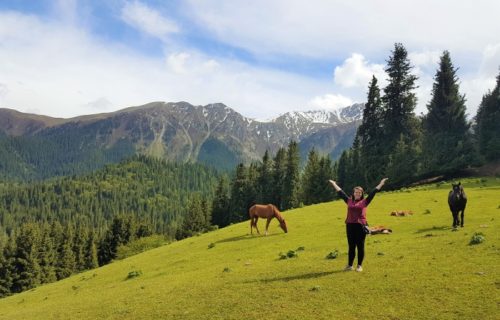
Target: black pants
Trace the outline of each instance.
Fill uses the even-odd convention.
[[[366,234],[363,229],[362,225],[357,223],[346,223],[346,231],[348,243],[349,250],[348,251],[348,265],[352,266],[353,264],[356,253],[355,251],[357,247],[358,253],[358,265],[362,265],[364,257],[364,249]]]

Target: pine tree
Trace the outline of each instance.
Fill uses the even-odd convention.
[[[301,201],[306,205],[314,204],[319,202],[318,197],[319,196],[317,188],[318,184],[320,166],[318,154],[313,147],[309,152],[308,157],[302,178],[301,187]]]
[[[396,186],[400,186],[411,182],[416,173],[407,169],[415,166],[416,168],[418,159],[414,151],[412,151],[413,146],[406,144],[402,133],[392,153],[389,158],[388,162],[387,171],[387,175],[391,177],[392,180],[391,185]]]
[[[337,184],[344,190],[349,190],[353,188],[354,187],[354,183],[350,181],[349,171],[351,159],[350,161],[350,151],[348,150],[344,150],[341,155],[338,161],[337,162],[336,178]]]
[[[87,242],[85,248],[85,269],[89,270],[90,269],[96,268],[99,266],[98,261],[98,256],[96,243],[95,234],[93,230],[90,230],[87,237]]]
[[[440,61],[439,68],[436,73],[432,94],[432,98],[427,107],[428,112],[423,121],[424,133],[422,157],[424,166],[423,171],[428,174],[447,173],[451,173],[470,165],[474,160],[474,151],[471,136],[469,132],[469,125],[466,120],[465,96],[459,94],[459,86],[456,71],[452,64],[449,52],[445,50]]]
[[[237,167],[235,176],[234,176],[231,188],[231,199],[230,214],[229,223],[233,223],[238,222],[245,220],[247,213],[246,214],[247,198],[246,190],[247,184],[247,169],[241,162]]]
[[[98,251],[98,255],[99,265],[103,265],[108,263],[117,257],[117,252],[120,245],[126,244],[132,240],[135,233],[135,229],[133,229],[133,223],[130,217],[120,216],[115,216],[110,227],[107,231],[104,237],[101,241],[99,245]]]
[[[42,228],[42,232],[41,239],[38,254],[38,260],[40,265],[41,273],[40,279],[41,283],[49,283],[53,282],[57,280],[55,269],[56,260],[57,252],[55,247],[54,240],[50,236],[50,229],[47,225]]]
[[[299,204],[298,199],[298,195],[300,179],[299,169],[300,161],[300,151],[297,142],[291,141],[288,146],[287,155],[286,170],[286,174],[284,183],[284,187],[283,208],[285,210],[298,207]]]
[[[270,157],[267,149],[263,157],[261,166],[259,168],[259,174],[257,186],[258,186],[258,195],[257,202],[264,204],[273,203],[273,163]]]
[[[284,148],[279,148],[273,160],[273,198],[272,203],[276,205],[280,210],[284,210],[284,198],[285,192],[284,188],[286,175],[287,162],[286,151]]]
[[[402,137],[404,145],[413,146],[407,151],[413,153],[409,157],[413,158],[419,156],[421,141],[421,125],[414,113],[417,101],[416,94],[412,91],[417,88],[415,82],[418,78],[411,73],[412,66],[407,56],[407,52],[402,44],[396,43],[392,55],[387,62],[388,64],[385,70],[389,76],[388,80],[388,84],[384,89],[384,95],[382,98],[384,105],[384,130],[383,145],[385,146],[381,156],[386,155],[384,158],[384,163],[388,163],[387,156],[392,157],[393,160],[398,157],[392,154],[398,151],[394,149]],[[407,164],[406,170],[414,174],[418,171],[418,163],[413,161],[411,166]],[[391,178],[391,184],[395,181]]]
[[[181,239],[195,235],[202,232],[206,230],[206,218],[205,214],[203,210],[202,201],[198,193],[197,195],[196,193],[190,201],[188,208],[188,214],[184,217],[184,221],[178,235],[178,239]]]
[[[230,204],[229,193],[229,187],[226,175],[224,175],[219,178],[219,179],[214,198],[212,204],[212,219],[211,223],[220,227],[221,228],[227,226],[229,223],[229,208]]]
[[[84,227],[81,225],[76,228],[73,240],[73,250],[75,258],[75,271],[78,272],[82,271],[86,269],[86,259],[85,252],[87,241],[87,233]]]
[[[500,159],[500,73],[498,74],[495,88],[484,95],[475,117],[476,123],[475,130],[477,139],[479,143],[479,150],[482,156],[488,161],[494,161]]]
[[[73,232],[72,227],[68,226],[64,229],[62,234],[61,241],[58,246],[58,258],[56,264],[56,275],[58,280],[60,280],[69,277],[74,272],[75,268],[75,256],[73,250]]]
[[[348,172],[349,180],[353,186],[362,186],[365,179],[363,178],[365,177],[363,161],[361,154],[361,145],[358,137],[356,136],[353,142],[353,144],[350,150],[350,159]]]
[[[387,138],[391,139],[393,147],[399,139],[402,133],[406,142],[410,141],[415,138],[417,133],[414,121],[415,116],[414,111],[417,101],[416,94],[412,91],[418,87],[414,84],[418,78],[411,73],[412,66],[407,56],[407,52],[402,44],[396,43],[392,55],[387,62],[388,64],[385,70],[389,77],[387,86],[384,89],[384,96],[381,98],[384,103],[385,131]]]
[[[384,116],[382,108],[382,101],[380,95],[380,91],[377,78],[374,75],[369,85],[367,102],[364,107],[362,124],[358,127],[357,134],[360,145],[360,170],[361,179],[359,183],[366,186],[375,184],[376,180],[380,179],[382,172],[385,168],[382,146],[383,146],[383,130]]]
[[[12,287],[17,275],[16,272],[14,262],[15,264],[15,252],[16,252],[14,236],[12,233],[7,242],[3,248],[0,252],[0,298],[10,295],[12,292]]]
[[[334,172],[332,166],[332,162],[329,156],[327,155],[320,159],[319,166],[319,172],[317,182],[318,198],[318,202],[323,202],[332,201],[334,198],[334,190],[327,181],[334,176]]]
[[[18,293],[35,287],[40,284],[41,272],[38,257],[38,245],[40,238],[39,230],[33,223],[26,223],[22,225],[16,238],[16,247],[14,265],[17,275],[12,284],[12,292]]]

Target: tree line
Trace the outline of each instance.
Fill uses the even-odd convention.
[[[439,176],[447,177],[456,175],[464,169],[500,159],[500,74],[498,75],[495,88],[484,95],[472,123],[466,119],[465,95],[460,93],[459,82],[449,51],[443,52],[435,75],[431,98],[427,105],[428,113],[418,118],[414,112],[417,102],[415,93],[417,76],[412,73],[412,67],[406,50],[402,44],[396,43],[385,69],[387,76],[387,84],[382,93],[378,85],[378,80],[374,75],[369,85],[362,123],[358,129],[352,147],[344,151],[338,161],[337,178],[340,184],[348,188],[358,185],[372,186],[383,176],[391,177],[388,187],[395,188],[413,183],[422,179]]]

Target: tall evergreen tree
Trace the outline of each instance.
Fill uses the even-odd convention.
[[[334,198],[334,190],[328,182],[328,180],[334,178],[334,173],[331,159],[328,154],[320,159],[319,166],[319,176],[317,181],[318,185],[318,202],[323,202],[332,201]]]
[[[67,226],[62,233],[61,241],[58,245],[58,256],[55,268],[56,272],[57,279],[60,280],[69,277],[74,272],[75,268],[75,256],[73,250],[73,230],[71,226]]]
[[[330,186],[327,181],[333,177],[332,165],[330,157],[328,155],[319,157],[313,149],[309,152],[308,159],[301,181],[302,190],[301,193],[301,200],[305,205],[329,201],[330,201],[334,198],[333,190]]]
[[[12,292],[18,293],[35,287],[40,284],[41,272],[38,257],[38,245],[40,238],[39,229],[33,223],[26,223],[22,225],[16,238],[16,248],[14,266],[17,275],[12,284]]]
[[[303,204],[308,205],[319,202],[318,197],[318,183],[320,169],[319,157],[315,149],[313,147],[309,152],[308,157],[304,171],[302,176],[301,189],[301,200]]]
[[[273,160],[273,198],[272,203],[276,205],[280,210],[284,210],[284,204],[285,190],[284,188],[286,176],[287,161],[286,150],[283,148],[279,148]]]
[[[383,145],[386,146],[383,151],[382,155],[386,155],[383,163],[388,163],[387,157],[398,151],[394,150],[402,137],[404,144],[412,147],[406,150],[411,154],[407,155],[412,158],[419,156],[421,136],[421,125],[414,113],[417,101],[416,94],[412,91],[417,88],[416,83],[417,77],[411,73],[412,67],[408,58],[407,52],[402,44],[396,43],[392,55],[387,62],[387,66],[385,70],[388,75],[388,83],[384,90],[384,95],[382,98],[384,105],[384,130]],[[406,170],[415,175],[418,169],[418,163],[414,161],[413,166],[407,166]],[[391,176],[391,182],[394,182]],[[393,159],[397,157],[392,156]]]
[[[192,197],[188,206],[188,212],[184,219],[181,229],[178,236],[178,239],[181,239],[195,235],[195,234],[200,233],[206,230],[207,223],[205,214],[203,210],[202,200],[198,193]]]
[[[40,242],[38,254],[38,259],[41,271],[41,275],[40,279],[41,283],[50,283],[56,281],[57,279],[55,271],[55,267],[57,254],[54,241],[50,236],[50,229],[48,225],[45,225],[42,229],[41,241]]]
[[[448,51],[445,51],[441,57],[439,67],[435,75],[431,101],[427,106],[428,112],[423,121],[424,135],[422,150],[423,170],[426,174],[449,173],[463,168],[474,162],[474,150],[468,124],[465,115],[466,110],[465,103],[465,97],[459,93],[459,86],[455,68],[454,68]]]
[[[388,160],[388,163],[386,171],[388,176],[393,180],[391,185],[403,185],[409,183],[416,172],[409,171],[408,168],[416,167],[418,159],[411,150],[412,146],[407,145],[404,139],[402,133],[395,147]]]
[[[85,253],[86,255],[87,235],[86,229],[81,224],[75,230],[73,241],[73,250],[75,257],[75,271],[78,272],[82,271],[86,269],[86,258]]]
[[[10,295],[12,292],[12,287],[14,282],[16,278],[15,261],[15,250],[16,252],[14,236],[13,237],[12,233],[7,242],[0,252],[0,298]]]
[[[272,160],[267,149],[262,159],[262,163],[259,168],[259,174],[257,186],[258,186],[258,195],[257,202],[265,204],[273,203],[273,165]]]
[[[396,43],[392,55],[387,62],[387,66],[385,70],[388,75],[388,83],[384,90],[384,95],[381,100],[384,102],[385,132],[393,147],[396,143],[402,133],[406,142],[413,141],[417,134],[418,129],[415,125],[415,117],[414,110],[417,103],[417,99],[413,90],[417,88],[415,83],[418,78],[411,73],[412,67],[408,58],[407,51],[401,43]]]
[[[247,196],[248,196],[245,192],[248,190],[246,189],[247,183],[247,169],[243,163],[241,163],[237,166],[236,171],[231,187],[231,199],[230,214],[229,223],[239,222],[244,220],[246,216]]]
[[[297,142],[291,141],[288,146],[287,155],[286,170],[286,174],[284,183],[284,187],[283,208],[285,210],[298,207],[299,204],[298,197],[300,178],[299,166],[300,164],[300,151]]]
[[[484,95],[475,117],[476,122],[475,131],[479,145],[479,150],[482,156],[488,161],[492,161],[500,159],[500,72],[496,80],[496,85],[493,90]]]
[[[381,176],[385,166],[383,158],[383,129],[384,117],[382,106],[382,101],[380,95],[380,90],[378,86],[378,80],[374,75],[369,85],[367,101],[364,107],[362,124],[358,127],[357,134],[360,145],[360,175],[363,177],[359,183],[365,186],[373,185]]]
[[[211,224],[219,226],[221,228],[226,226],[230,223],[229,220],[229,210],[230,206],[229,191],[229,186],[226,175],[221,175],[219,179],[212,204],[212,219]]]
[[[108,263],[117,257],[117,252],[120,245],[126,244],[132,240],[135,233],[132,229],[132,225],[130,217],[120,216],[115,216],[110,227],[101,241],[99,245],[98,252],[98,258],[100,266]],[[74,262],[74,256],[73,259]]]
[[[95,234],[93,230],[90,230],[87,237],[87,242],[85,248],[85,269],[91,269],[96,268],[99,266],[98,261],[98,255],[96,243],[96,239]]]
[[[351,162],[350,157],[350,151],[348,150],[344,150],[341,155],[338,161],[337,162],[336,178],[337,184],[343,188],[343,190],[348,190],[352,189],[353,186],[354,188],[354,184],[351,180],[349,175],[350,163]]]

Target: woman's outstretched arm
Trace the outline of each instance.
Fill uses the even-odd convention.
[[[329,182],[334,188],[337,192],[343,190],[335,183],[337,182],[333,180],[329,180]]]
[[[348,198],[348,197],[346,193],[338,186],[334,180],[329,180],[329,183],[333,186],[340,198],[342,198],[347,204]]]
[[[383,178],[375,188],[371,193],[370,191],[370,193],[366,199],[366,204],[368,205],[371,201],[377,192],[381,190],[385,183],[388,178]]]

